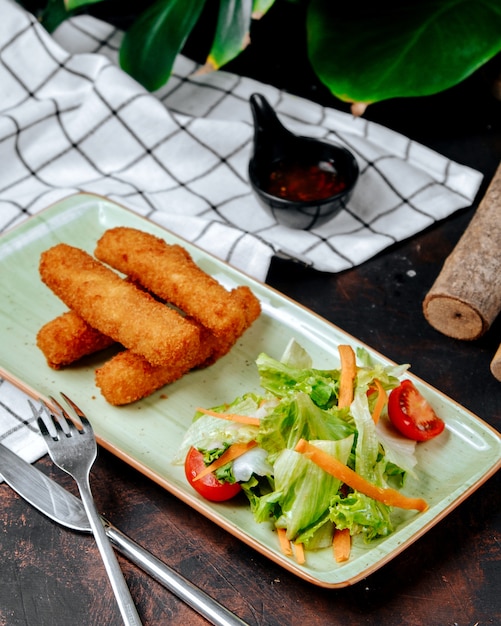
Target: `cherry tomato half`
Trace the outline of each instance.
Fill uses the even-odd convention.
[[[426,399],[422,395],[410,380],[404,380],[399,386],[393,389],[390,393],[388,401],[388,416],[393,425],[405,436],[416,441],[426,441],[438,435],[444,430],[445,424],[437,415]]]
[[[197,492],[206,499],[211,501],[218,502],[225,501],[231,499],[241,491],[241,487],[239,483],[220,482],[212,473],[207,475],[196,481],[194,479],[205,467],[202,453],[195,448],[191,447],[185,459],[185,474],[188,481]]]

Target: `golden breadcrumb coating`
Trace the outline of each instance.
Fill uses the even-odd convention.
[[[44,354],[49,366],[55,369],[59,369],[72,363],[86,356],[109,347],[116,342],[92,327],[73,311],[67,311],[44,325],[37,334],[37,345]]]
[[[259,302],[249,289],[245,306],[240,297],[234,297],[234,291],[228,291],[216,280],[198,267],[187,250],[176,244],[170,245],[160,238],[136,229],[125,227],[118,227],[107,230],[98,241],[95,253],[97,258],[130,277],[164,300],[173,304],[207,328],[218,338],[227,343],[233,344],[249,325],[247,319],[247,308],[259,308]]]
[[[43,281],[66,305],[93,327],[149,361],[153,365],[169,365],[175,362],[191,362],[200,349],[200,327],[182,317],[179,313],[162,304],[149,295],[123,279],[112,270],[93,258],[83,250],[61,243],[42,253],[40,263],[40,274]]]
[[[120,352],[95,371],[95,381],[103,396],[111,404],[117,406],[134,402],[150,395],[162,387],[177,380],[189,371],[207,361],[212,352],[212,338],[209,331],[203,330],[199,353],[191,360],[185,360],[181,362],[174,362],[165,366],[153,366],[145,359],[127,350]]]

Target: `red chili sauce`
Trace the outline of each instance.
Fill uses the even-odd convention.
[[[340,176],[331,161],[320,161],[314,164],[308,164],[295,161],[280,160],[276,163],[264,188],[267,193],[287,200],[308,202],[309,201],[321,200],[337,194],[345,189],[346,183]]]

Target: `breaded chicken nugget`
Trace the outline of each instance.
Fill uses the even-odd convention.
[[[58,369],[71,364],[83,357],[110,347],[115,341],[92,327],[73,311],[68,311],[48,322],[37,333],[37,345],[44,354],[50,367]]]
[[[247,286],[240,286],[231,291],[231,297],[242,309],[245,319],[245,325],[241,332],[245,332],[259,316],[261,312],[261,307],[259,301]],[[214,347],[212,352],[208,359],[204,364],[205,367],[215,362],[220,358],[227,354],[235,344],[239,337],[231,336],[223,338],[214,336]]]
[[[37,345],[44,354],[50,367],[57,369],[70,365],[83,357],[95,353],[113,345],[115,341],[92,327],[73,311],[67,311],[56,318],[46,323],[39,331],[37,335]]]
[[[258,318],[261,312],[261,306],[258,299],[247,286],[239,286],[231,291],[231,296],[234,301],[239,303],[243,310],[246,321],[246,330]]]
[[[164,300],[170,302],[195,319],[201,324],[212,331],[215,336],[231,344],[241,335],[248,325],[245,312],[240,299],[232,296],[220,283],[197,266],[187,251],[179,245],[170,245],[160,238],[145,232],[126,227],[118,227],[106,231],[97,243],[95,254],[97,258],[127,275]]]
[[[40,263],[40,274],[43,281],[69,308],[73,310],[91,326],[118,342],[135,353],[141,355],[154,365],[166,366],[175,363],[191,362],[200,349],[200,331],[198,326],[185,319],[175,311],[158,302],[151,296],[124,280],[112,270],[97,261],[84,251],[69,245],[61,243],[42,253]]]
[[[182,363],[174,362],[166,366],[153,366],[142,357],[135,354],[128,350],[122,351],[109,360],[101,367],[96,370],[95,377],[96,384],[105,399],[111,404],[117,406],[128,404],[139,400],[150,395],[162,387],[177,380],[193,368],[198,367],[207,360],[212,352],[212,338],[209,330],[202,333],[200,352],[190,361],[185,359]]]

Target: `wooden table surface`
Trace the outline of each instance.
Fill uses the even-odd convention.
[[[353,586],[332,590],[306,583],[237,540],[102,448],[91,476],[98,508],[120,529],[253,626],[381,625],[390,626],[485,626],[501,624],[501,474],[496,474],[428,533],[380,570]],[[481,93],[475,88],[483,78],[475,77],[474,82],[441,96],[420,101],[377,104],[365,116],[404,133],[454,159],[484,172],[485,180],[474,204],[417,236],[394,246],[358,268],[337,274],[320,273],[286,261],[274,259],[266,282],[397,362],[411,362],[412,371],[501,431],[501,384],[490,374],[489,363],[501,339],[501,318],[480,341],[462,342],[445,337],[430,327],[422,315],[422,301],[452,249],[467,226],[501,158],[501,104],[490,96],[485,85]],[[0,625],[63,626],[116,626],[122,622],[92,537],[64,530],[34,510],[4,484],[0,486],[2,517],[0,540]],[[203,625],[206,620],[124,558],[118,557],[145,625]],[[44,458],[35,464],[74,492],[74,482]]]

